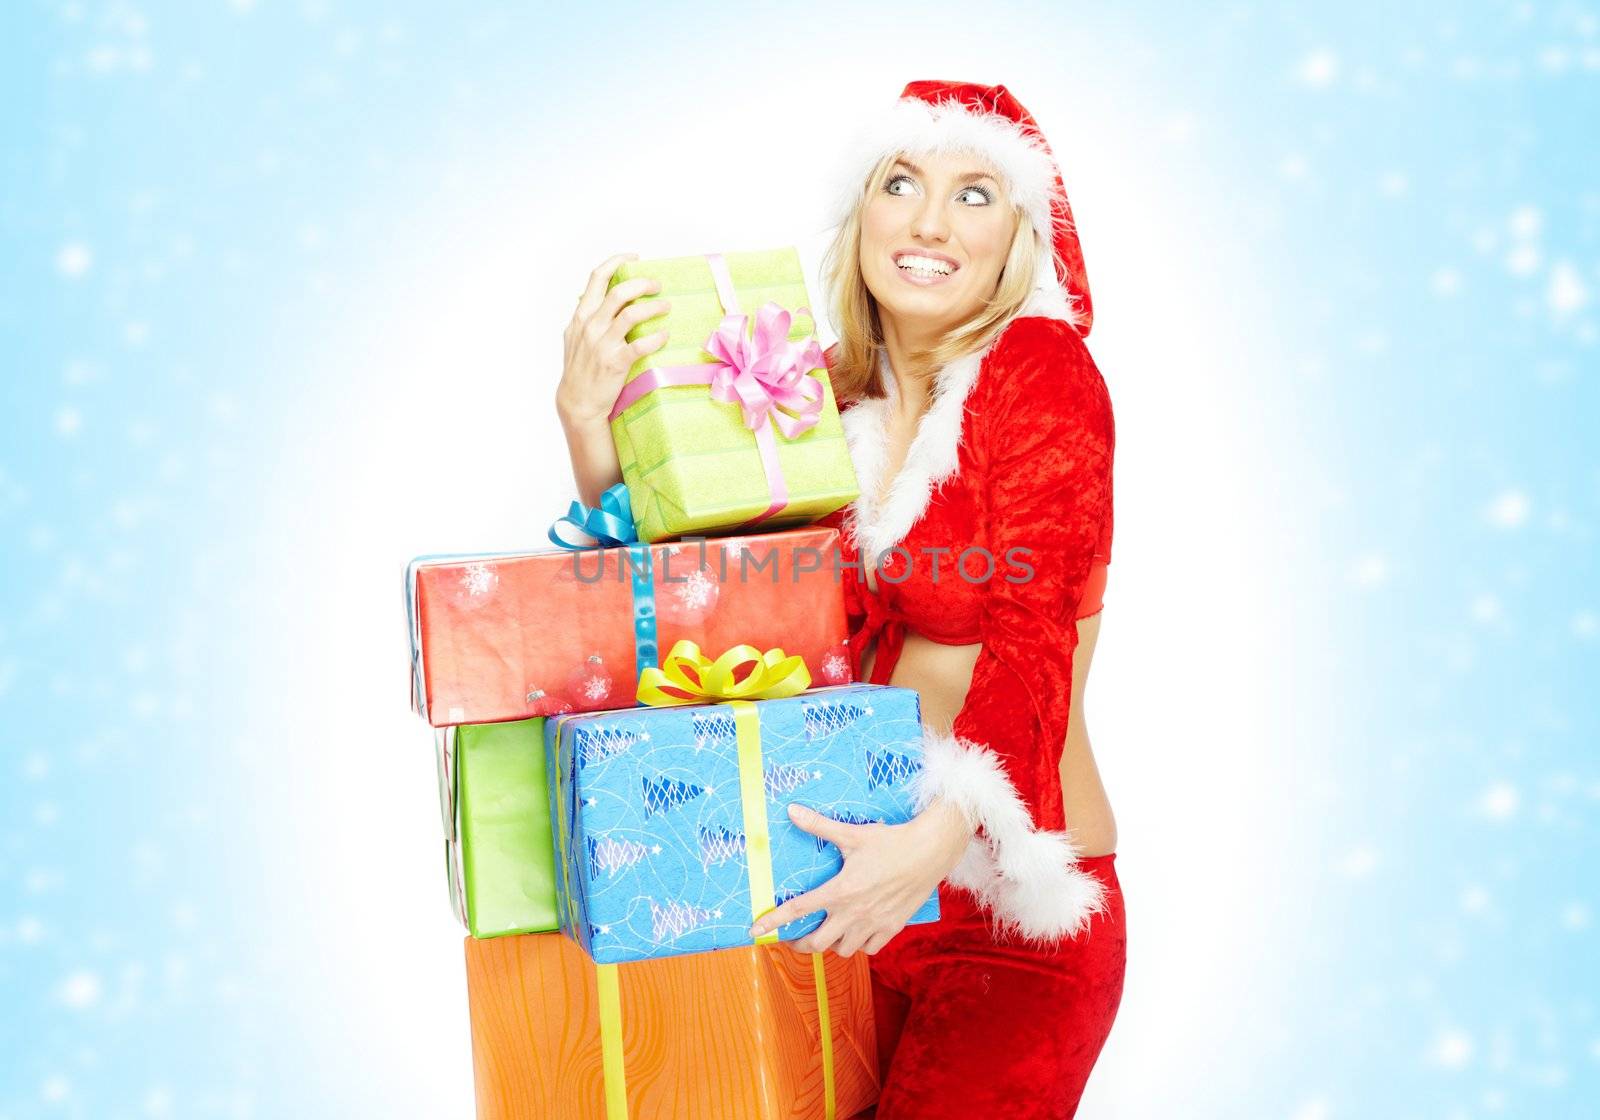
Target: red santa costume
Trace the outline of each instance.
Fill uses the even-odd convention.
[[[1066,827],[1059,769],[1069,722],[1077,619],[1098,611],[1111,544],[1114,425],[1108,390],[1084,344],[1092,316],[1084,263],[1059,171],[1034,119],[1004,87],[918,81],[909,85],[852,167],[846,206],[855,206],[865,174],[885,155],[958,150],[983,156],[1040,233],[1036,289],[1026,306],[983,348],[937,371],[930,400],[902,466],[885,493],[886,418],[897,389],[881,349],[877,388],[886,395],[841,402],[841,413],[862,496],[825,522],[840,527],[847,562],[883,557],[874,578],[843,568],[857,680],[866,648],[876,645],[871,681],[889,683],[908,629],[944,645],[981,644],[969,691],[949,733],[927,729],[922,797],[953,800],[979,829],[941,891],[942,921],[906,928],[872,959],[883,1090],[879,1119],[1071,1117],[1120,1003],[1125,955],[1122,900],[1111,855],[1079,859]]]

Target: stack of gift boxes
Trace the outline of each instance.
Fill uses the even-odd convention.
[[[798,256],[789,250],[627,263],[612,281],[653,276],[673,311],[635,327],[630,339],[667,326],[669,345],[632,368],[611,420],[624,480],[591,509],[577,503],[548,530],[552,548],[514,554],[424,557],[409,565],[406,582],[414,706],[434,728],[450,900],[464,925],[479,1118],[792,1118],[852,1117],[877,1099],[877,1071],[866,957],[797,953],[786,945],[819,927],[823,913],[803,917],[756,941],[748,934],[754,919],[831,878],[842,866],[840,851],[790,823],[793,801],[851,823],[908,821],[922,749],[918,694],[907,689],[851,683],[836,530],[811,524],[854,499],[857,486],[811,318]],[[912,922],[937,920],[935,895]]]

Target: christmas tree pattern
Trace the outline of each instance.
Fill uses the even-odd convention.
[[[640,740],[638,733],[620,728],[610,727],[584,728],[580,733],[579,759],[582,767],[601,762],[626,752]]]
[[[698,831],[700,854],[701,861],[704,869],[724,863],[731,859],[741,859],[746,851],[746,838],[742,832],[732,831],[720,826],[702,826]]]
[[[703,713],[696,713],[692,718],[692,727],[697,750],[720,745],[731,745],[736,742],[737,736],[734,715],[723,707]]]
[[[721,910],[711,910],[689,903],[673,901],[663,907],[650,899],[652,937],[657,941],[670,938],[674,939],[692,930],[721,918]]]
[[[856,825],[879,823],[878,818],[868,817],[857,814],[852,811],[847,811],[840,813],[825,813],[829,818],[841,823]],[[817,851],[822,851],[830,842],[820,837],[815,837],[814,840]]]
[[[597,879],[603,870],[613,876],[620,870],[641,862],[650,852],[650,848],[639,841],[586,837],[589,875],[591,881]]]
[[[646,818],[683,805],[705,792],[703,787],[664,777],[653,779],[645,776],[642,780],[643,788],[643,800]]]
[[[921,770],[920,760],[892,752],[874,753],[868,750],[868,790],[871,791],[883,786],[895,785],[905,781]]]
[[[765,791],[769,799],[775,799],[782,794],[791,793],[805,783],[821,776],[820,771],[815,771],[791,764],[777,763],[767,767],[764,776]]]
[[[850,701],[808,703],[804,710],[804,723],[807,739],[812,740],[833,735],[868,715],[868,708],[862,703]]]

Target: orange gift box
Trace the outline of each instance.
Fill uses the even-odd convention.
[[[647,545],[419,559],[407,569],[407,606],[411,641],[413,706],[435,726],[492,722],[632,706],[639,670],[684,638],[714,656],[732,646],[746,644],[802,656],[816,686],[848,683],[847,630],[835,528],[803,528],[785,531]]]
[[[820,1120],[851,1117],[876,1103],[878,1086],[868,957],[822,954],[825,1001],[819,1001],[814,958],[779,943],[597,967],[575,943],[557,933],[465,940],[478,1120]],[[603,1010],[609,998],[613,1028],[609,1047],[602,1039]],[[824,1062],[824,1025],[832,1040],[831,1062]],[[834,1100],[831,1112],[826,1097],[831,1080]]]

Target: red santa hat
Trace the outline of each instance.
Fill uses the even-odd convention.
[[[1011,199],[1028,215],[1039,239],[1039,266],[1035,293],[1027,312],[1070,320],[1082,335],[1088,335],[1092,321],[1092,304],[1081,247],[1059,167],[1034,117],[1004,86],[932,80],[910,82],[893,106],[866,123],[846,164],[849,181],[841,191],[837,218],[842,220],[858,202],[864,178],[881,159],[891,155],[948,152],[968,153],[984,159],[1001,178]]]

